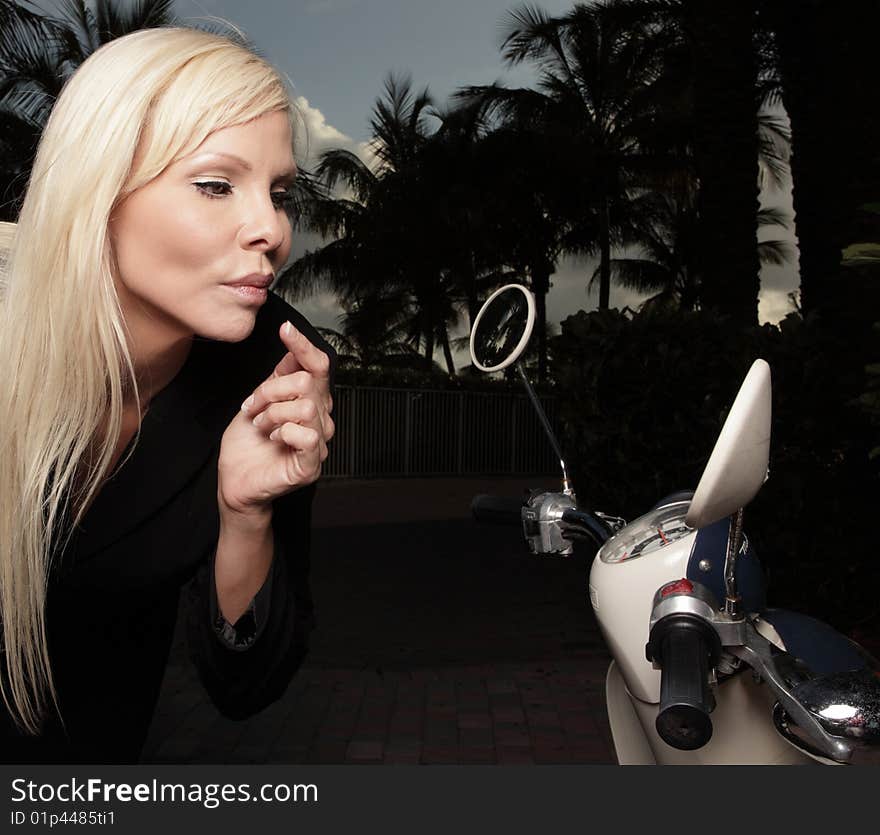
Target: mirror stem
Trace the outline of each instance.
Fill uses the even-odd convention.
[[[741,600],[736,588],[736,559],[742,544],[743,520],[744,513],[743,508],[739,508],[736,513],[729,517],[729,528],[727,550],[724,569],[726,597],[725,604],[725,611],[731,618],[739,618],[741,614],[740,608]]]
[[[573,489],[569,480],[561,450],[549,422],[520,361],[516,361],[516,367],[528,395],[554,451],[559,460],[563,476],[563,493],[568,496],[573,495]]]

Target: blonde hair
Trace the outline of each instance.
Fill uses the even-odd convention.
[[[45,610],[50,569],[106,476],[122,429],[123,397],[139,396],[124,323],[113,279],[114,262],[108,232],[109,218],[120,200],[161,173],[170,163],[193,152],[212,131],[247,122],[273,110],[294,113],[290,94],[278,73],[248,49],[226,38],[194,29],[165,28],[142,30],[110,42],[87,59],[64,87],[43,133],[17,226],[4,224],[0,232],[0,401],[0,614],[5,655],[5,679],[0,666],[0,693],[14,721],[24,733],[39,734],[50,698],[60,714],[48,651]]]

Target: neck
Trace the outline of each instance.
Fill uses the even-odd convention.
[[[157,395],[176,377],[185,363],[192,345],[190,338],[163,346],[155,346],[147,351],[140,350],[132,356],[138,391],[138,403],[136,404],[132,393],[126,398],[125,407],[133,409],[137,407],[143,415],[153,398]]]
[[[127,392],[124,406],[128,409],[138,409],[143,414],[154,397],[160,393],[177,375],[185,363],[193,344],[193,334],[185,331],[179,324],[148,315],[130,315],[126,312],[125,317],[129,335],[129,347],[134,368],[138,391],[138,403],[134,402],[133,392]]]

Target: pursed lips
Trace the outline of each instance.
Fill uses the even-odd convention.
[[[228,282],[228,286],[239,287],[253,287],[263,289],[268,288],[274,277],[273,275],[252,274],[230,282]]]

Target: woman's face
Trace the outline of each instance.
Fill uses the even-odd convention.
[[[195,335],[225,341],[240,341],[251,333],[258,310],[268,294],[254,285],[266,286],[288,257],[291,244],[291,226],[285,207],[295,173],[290,126],[286,113],[273,111],[245,124],[212,132],[193,153],[169,166],[160,175],[127,197],[115,210],[109,227],[118,270],[116,281],[125,320],[135,337],[144,343],[173,342]],[[244,280],[252,286],[232,286]]]

